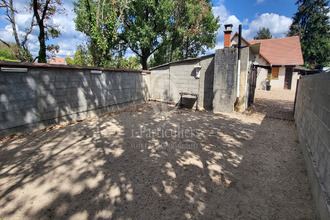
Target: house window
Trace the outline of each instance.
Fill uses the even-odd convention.
[[[272,70],[272,79],[276,79],[274,80],[278,79],[279,75],[279,67],[273,67]]]

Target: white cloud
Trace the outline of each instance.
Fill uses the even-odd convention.
[[[16,24],[20,27],[29,27],[31,23],[32,18],[32,14],[28,13],[17,13],[15,16]]]
[[[63,9],[64,7],[65,11],[61,14],[57,14],[51,18],[47,23],[58,26],[61,32],[61,36],[56,39],[51,39],[45,43],[52,44],[57,44],[60,46],[60,50],[57,56],[67,56],[68,52],[73,52],[76,50],[76,46],[83,41],[86,37],[84,34],[75,30],[75,24],[73,20],[76,16],[73,10],[73,5],[68,1],[64,1]],[[17,11],[16,18],[17,29],[21,40],[25,33],[25,29],[30,26],[31,21],[32,17],[32,13],[29,9],[26,0],[14,0],[14,6]],[[2,40],[9,42],[14,42],[14,38],[12,34],[12,29],[11,24],[7,21],[3,10],[1,10],[1,17],[0,15],[1,22],[6,23],[0,30],[0,35]],[[36,56],[39,50],[39,46],[38,37],[39,31],[36,26],[31,33],[28,38],[28,46],[32,54]]]
[[[68,50],[60,49],[58,53],[56,53],[56,56],[65,57],[69,56],[70,54],[70,56],[74,55],[74,52],[70,50]]]
[[[235,31],[238,30],[238,26],[242,23],[235,15],[230,15],[230,13],[222,3],[220,6],[217,6],[213,7],[213,12],[215,15],[216,16],[220,16],[220,21],[221,25],[219,29],[218,28],[217,40],[218,42],[215,48],[208,51],[207,52],[207,53],[214,52],[216,48],[217,49],[223,48],[224,36],[224,24],[233,24],[233,32],[237,32]],[[244,19],[243,23],[247,23],[248,21],[248,19]]]
[[[229,12],[223,4],[213,7],[213,12],[216,16],[220,16],[220,20],[221,26],[218,31],[217,38],[218,43],[215,48],[207,51],[207,53],[211,53],[218,49],[223,48],[224,36],[224,24],[233,24],[233,34],[238,31],[239,24],[243,24],[242,36],[248,40],[252,40],[253,38],[261,27],[269,28],[272,36],[276,38],[285,37],[286,34],[292,22],[292,19],[285,16],[281,16],[277,14],[271,13],[265,13],[261,15],[256,14],[253,20],[249,22],[248,18],[243,19],[243,22],[234,15]],[[263,2],[263,0],[258,0],[259,3]]]
[[[271,13],[265,13],[253,20],[249,25],[249,32],[246,33],[246,38],[251,39],[256,34],[259,29],[259,28],[263,27],[268,28],[273,36],[274,37],[278,38],[283,37],[285,37],[286,33],[287,33],[292,22],[292,19],[285,16],[281,16],[277,14]]]
[[[229,15],[229,13],[226,8],[222,3],[220,6],[214,6],[212,10],[214,15],[216,16],[220,16],[220,19],[223,20],[227,19]]]
[[[256,4],[257,3],[258,4],[264,2],[264,0],[257,0]]]
[[[34,42],[36,43],[28,43],[28,45],[29,49],[35,51],[39,49],[39,42]]]
[[[8,26],[10,27],[12,27],[8,25],[4,28],[6,29],[1,29],[0,32],[1,39],[5,41],[6,42],[10,42],[14,40],[14,38],[12,34],[12,31],[8,30]]]

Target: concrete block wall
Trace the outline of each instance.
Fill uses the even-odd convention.
[[[171,101],[177,102],[181,99],[179,93],[182,92],[194,94],[199,94],[199,89],[200,79],[195,77],[196,75],[196,69],[193,67],[201,65],[200,64],[198,59],[193,59],[195,60],[188,60],[184,62],[184,66],[183,63],[174,63],[170,65],[170,93]],[[194,103],[195,106],[198,103]]]
[[[306,165],[307,171],[311,186],[316,208],[320,219],[330,219],[330,85],[330,74],[324,73],[306,76],[299,80],[296,103],[295,118],[300,142]]]
[[[152,76],[150,76],[150,94],[152,94],[152,98],[158,100],[169,100],[170,93],[169,88],[170,90],[170,84],[169,86],[170,81],[169,68],[163,67],[164,68],[160,68],[152,72]]]
[[[100,74],[91,73],[91,68],[57,67],[45,64],[44,65],[30,64],[27,66],[11,66],[17,68],[27,68],[28,72],[0,72],[0,136],[4,136],[13,133],[35,128],[39,129],[52,124],[77,120],[87,117],[113,111],[127,106],[145,101],[148,96],[148,85],[149,76],[139,71],[101,69],[95,68],[103,72]],[[1,67],[8,66],[8,63],[0,63]]]
[[[213,92],[214,72],[214,57],[209,57],[211,58],[203,59],[200,62],[201,67],[202,65],[200,81],[199,88],[200,86],[199,92],[200,90],[199,103],[199,108],[203,108],[208,110],[212,110],[213,106],[212,104],[213,100]]]
[[[213,89],[214,93],[213,106],[213,112],[217,113],[218,112],[234,112],[234,104],[236,100],[237,70],[237,49],[233,48],[224,48],[216,51],[214,65],[215,63],[214,78]]]
[[[185,96],[183,100],[183,105],[191,105],[194,109],[197,104],[199,109],[212,109],[213,89],[214,55],[209,55],[203,57],[174,62],[152,69],[150,76],[150,97],[157,100],[178,103],[180,99],[180,92],[190,93],[199,95],[197,103],[195,97],[191,96]],[[201,66],[200,74],[200,78],[196,78],[196,70],[195,66]]]

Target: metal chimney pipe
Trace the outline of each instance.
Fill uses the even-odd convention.
[[[242,33],[242,26],[240,23],[239,27],[239,31],[238,48],[238,55],[237,72],[237,98],[239,98],[240,94],[240,68],[241,70],[240,66],[241,52]]]

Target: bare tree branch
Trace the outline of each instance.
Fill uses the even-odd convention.
[[[23,35],[23,40],[22,42],[20,41],[18,31],[16,26],[15,13],[17,13],[17,11],[14,7],[13,0],[5,1],[6,0],[1,0],[0,8],[6,8],[6,19],[11,23],[13,34],[18,50],[18,54],[14,53],[12,49],[9,47],[14,54],[19,60],[23,61],[27,61],[31,59],[31,55],[30,57],[29,52],[27,49],[26,43],[28,39],[29,34],[31,34],[34,24],[34,20],[32,17],[31,25],[27,30],[24,36]]]

